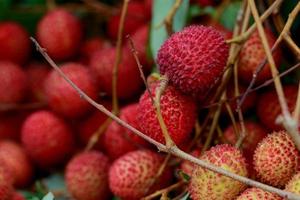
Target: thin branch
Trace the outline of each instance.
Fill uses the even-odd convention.
[[[270,192],[275,193],[282,197],[287,198],[291,200],[300,200],[300,196],[293,193],[282,190],[250,179],[233,173],[224,169],[211,164],[190,155],[179,149],[175,145],[169,148],[165,145],[158,142],[149,137],[130,125],[122,120],[104,107],[104,106],[96,102],[92,99],[78,87],[75,83],[70,80],[54,62],[48,55],[45,50],[38,43],[34,38],[31,38],[35,45],[37,49],[54,69],[69,83],[80,96],[96,108],[121,125],[155,146],[161,151],[169,153],[183,159],[187,160],[196,164],[204,168],[231,178],[253,187],[257,187]]]
[[[300,83],[299,81],[298,87],[298,91],[296,103],[295,108],[293,114],[293,116],[294,120],[298,122],[299,121],[300,113]]]
[[[182,181],[180,181],[176,183],[160,190],[158,190],[155,192],[141,199],[144,200],[150,200],[155,198],[163,194],[164,193],[168,193],[173,190],[182,186],[186,184],[186,182]]]
[[[165,18],[163,23],[165,24],[166,29],[169,36],[173,33],[173,23],[174,17],[176,13],[182,2],[182,0],[176,0],[174,4],[170,10]]]
[[[285,41],[290,47],[293,52],[296,56],[299,61],[300,57],[300,49],[290,36],[291,35],[286,34],[283,36]]]

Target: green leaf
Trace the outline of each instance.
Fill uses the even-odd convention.
[[[189,193],[187,193],[181,198],[179,199],[182,200],[190,200],[189,195],[190,197]]]
[[[54,200],[54,196],[50,191],[48,194],[44,196],[42,200]]]
[[[12,0],[0,0],[1,4],[0,2],[0,21],[5,19],[5,17],[10,9],[10,8],[12,4]]]
[[[220,17],[220,23],[228,29],[231,30],[233,30],[234,27],[236,22],[236,18],[240,8],[242,4],[242,3],[238,1],[239,2],[234,2],[230,4],[224,9]]]
[[[150,46],[152,54],[154,58],[155,59],[157,55],[157,52],[162,44],[166,39],[168,37],[167,32],[164,25],[162,25],[162,23],[169,11],[172,7],[175,1],[173,0],[154,0],[153,3],[152,19],[151,23],[150,40]],[[189,5],[189,0],[183,0],[183,1],[176,13],[174,17],[173,28],[175,32],[179,31],[184,27],[186,23]]]
[[[215,8],[210,6],[206,7],[201,7],[198,5],[191,5],[189,10],[188,17],[189,20],[194,17],[197,17],[203,15],[209,15],[213,17],[216,16],[216,10]]]
[[[43,178],[43,183],[44,183],[48,190],[52,191],[56,190],[63,191],[67,191],[64,180],[64,178],[63,174],[57,173],[55,173],[48,177],[44,179]]]

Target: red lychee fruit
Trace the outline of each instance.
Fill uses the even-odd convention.
[[[152,14],[153,0],[144,0],[145,14],[147,17],[147,19],[151,19]]]
[[[195,166],[192,174],[189,187],[189,191],[193,200],[214,199],[231,200],[236,198],[238,194],[246,188],[246,185],[240,182],[235,180],[203,168],[199,166]],[[227,144],[221,144],[223,145],[218,145],[205,152],[200,158],[204,161],[208,162],[215,165],[241,176],[246,176],[248,175],[246,163],[240,151],[234,147]]]
[[[187,140],[188,140],[194,126],[196,118],[196,106],[194,101],[189,97],[182,94],[177,90],[173,86],[169,85],[162,94],[160,104],[161,109],[161,113],[167,128],[169,134],[173,141],[178,145],[183,144]],[[138,120],[139,126],[143,133],[144,133],[155,140],[161,143],[166,143],[156,114],[156,109],[152,103],[151,99],[147,90],[141,97],[139,103]],[[156,91],[160,84],[158,83],[153,83],[150,87],[151,93],[153,98],[155,98]]]
[[[136,151],[130,152],[117,159],[112,165],[109,171],[109,186],[112,192],[117,196],[123,199],[127,199],[134,200],[139,199],[156,190],[164,187],[171,179],[171,170],[167,167],[158,180],[154,183],[154,178],[157,174],[159,170],[164,158],[157,153],[153,152],[149,150],[138,150]]]
[[[66,168],[65,177],[66,184],[69,192],[70,192],[71,196],[77,200],[95,200],[104,199],[102,200],[108,199],[109,195],[108,178],[109,160],[103,153],[95,151],[91,151],[87,152],[84,152],[77,155],[69,162]]]
[[[60,163],[65,160],[68,155],[72,152],[73,148],[73,137],[71,132],[65,121],[53,113],[45,110],[40,110],[42,111],[37,111],[28,116],[23,125],[22,130],[22,143],[29,155],[36,163],[42,167],[49,167]]]
[[[141,88],[143,84],[137,65],[132,55],[130,50],[123,48],[121,62],[118,69],[117,88],[117,94],[119,98],[125,99],[131,97],[138,92]],[[96,52],[92,57],[90,63],[91,68],[95,76],[98,83],[102,88],[101,90],[110,96],[112,95],[112,79],[114,63],[116,58],[116,48],[110,48]]]
[[[7,169],[5,165],[4,166],[1,160],[0,161],[0,195],[0,200],[11,200],[13,194],[12,177],[11,179],[12,174],[10,173],[9,169]]]
[[[29,35],[25,29],[20,25],[15,22],[3,22],[1,23],[0,24],[0,60],[5,60],[17,63],[18,64],[24,64],[27,60],[31,52],[31,46],[30,42]]]
[[[51,57],[56,60],[64,60],[69,58],[75,55],[79,48],[83,34],[81,24],[78,18],[73,15],[67,11],[63,9],[56,9],[51,11],[44,16],[39,23],[37,27],[37,38],[43,48],[45,48],[50,56]]]
[[[1,114],[0,117],[0,140],[7,139],[14,140],[18,140],[20,136],[21,127],[25,116],[19,113],[8,113],[6,114]]]
[[[253,74],[257,68],[263,60],[266,55],[258,33],[256,30],[245,43],[240,53],[240,57],[238,65],[238,73],[240,80],[247,84],[249,84],[253,78]],[[259,74],[256,79],[256,83],[261,83],[272,77],[269,65],[268,63]],[[266,35],[270,48],[274,45],[276,38],[270,30],[266,29],[265,30]],[[279,66],[281,59],[281,53],[280,48],[277,48],[273,54],[274,62],[275,60],[276,67],[280,67]]]
[[[28,185],[30,182],[32,178],[33,174],[33,168],[28,157],[23,148],[18,144],[14,142],[8,141],[1,141],[0,144],[0,158],[12,172],[14,180],[14,185],[19,188],[19,187],[23,187]]]
[[[140,2],[130,2],[128,5],[127,14],[125,20],[123,32],[123,37],[129,34],[130,34],[134,33],[137,29],[147,22],[147,10],[145,10],[145,8],[144,3]],[[109,37],[114,40],[116,40],[118,35],[119,23],[120,23],[121,15],[121,10],[117,13],[118,14],[111,17],[110,18],[107,24],[107,28]]]
[[[31,62],[26,68],[27,77],[28,77],[30,92],[31,90],[30,98],[35,101],[45,102],[46,100],[46,96],[44,88],[44,83],[46,78],[50,71],[50,67],[47,64],[35,62]]]
[[[138,150],[136,149],[149,147],[149,144],[144,140],[127,129],[115,122],[112,122],[109,126],[104,136],[104,140],[105,150],[108,154],[110,158],[114,160],[123,155],[131,151]],[[122,108],[120,111],[120,118],[132,126],[137,129],[139,129],[137,118],[136,118],[138,114],[138,105],[139,104],[135,103]]]
[[[241,195],[240,194],[236,200],[282,200],[284,199],[277,195],[263,190],[259,188],[247,188]]]
[[[0,103],[16,103],[22,100],[26,93],[28,84],[26,74],[20,66],[11,62],[1,61],[0,62],[0,78],[1,82],[0,87]]]
[[[78,128],[79,132],[79,137],[80,141],[83,145],[87,145],[90,139],[93,135],[103,124],[108,118],[105,114],[98,110],[94,110],[88,117],[83,120],[81,119],[79,119],[79,124]],[[99,139],[95,146],[96,149],[103,150],[104,148],[104,134],[102,134]],[[103,101],[101,103],[106,109],[111,110],[112,107],[110,102]]]
[[[15,192],[13,195],[12,199],[10,200],[26,200],[24,196],[20,193],[19,192]]]
[[[228,56],[229,49],[222,34],[222,33],[211,27],[193,25],[186,28],[181,31],[174,34],[164,42],[157,54],[157,61],[160,73],[167,76],[174,85],[184,93],[196,96],[206,96],[208,91],[215,85],[224,72]]]
[[[283,187],[292,177],[296,171],[299,164],[298,161],[298,152],[292,140],[288,134],[284,130],[279,132],[275,132],[269,135],[260,142],[255,151],[254,158],[253,157],[254,163],[254,167],[259,177],[263,182],[276,187]]]
[[[231,31],[218,22],[216,21],[212,21],[208,24],[213,27],[219,31],[221,32],[226,40],[229,39],[231,39],[233,35],[232,31]]]
[[[281,113],[281,108],[279,103],[277,94],[275,90],[271,90],[262,94],[261,95],[258,99],[258,103],[256,108],[256,112],[258,117],[264,126],[271,130],[278,131],[283,129],[282,125],[276,123],[277,116],[278,117]],[[295,85],[287,85],[289,86],[284,86],[283,89],[290,112],[294,111],[294,109],[296,104],[298,89],[299,88]]]
[[[82,99],[74,88],[67,82],[61,77],[57,71],[53,70],[49,75],[45,81],[45,91],[48,103],[50,107],[55,111],[67,117],[77,117],[82,115],[86,113],[91,107],[91,106],[86,100]],[[88,68],[83,65],[76,63],[68,63],[61,66],[60,68],[65,74],[69,78],[84,92],[92,99],[97,99],[97,87],[90,72]]]

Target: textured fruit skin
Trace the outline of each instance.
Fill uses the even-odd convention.
[[[109,126],[107,130],[104,135],[104,140],[105,150],[111,159],[116,159],[121,156],[131,151],[137,150],[138,148],[149,147],[149,144],[144,140],[127,129],[115,122],[112,122]],[[139,104],[135,103],[134,104],[130,104],[120,110],[120,118],[132,126],[137,129],[139,129],[138,122],[136,117],[138,114],[138,105]]]
[[[109,186],[112,192],[117,196],[123,199],[128,199],[135,200],[145,196],[150,193],[155,189],[163,188],[170,181],[171,177],[171,172],[167,166],[161,177],[154,185],[152,185],[153,177],[155,177],[163,161],[163,157],[156,153],[149,150],[138,150],[136,151],[130,152],[117,159],[112,165],[109,171]]]
[[[133,33],[147,21],[149,16],[147,16],[147,11],[144,6],[144,3],[140,2],[132,2],[128,4],[128,8],[127,13],[125,20],[123,32],[123,37],[129,34],[131,35]],[[118,30],[121,16],[121,9],[118,14],[111,17],[110,18],[107,24],[107,28],[109,37],[113,40],[117,39]]]
[[[72,134],[67,124],[63,120],[53,113],[49,111],[44,110],[40,110],[35,112],[28,116],[23,125],[21,135],[22,143],[29,155],[39,166],[44,167],[49,167],[60,163],[65,160],[68,155],[72,152],[74,142]]]
[[[79,48],[81,41],[83,33],[82,32],[82,28],[79,20],[74,16],[70,13],[63,9],[55,9],[46,14],[41,20],[38,24],[37,29],[37,38],[43,48],[45,48],[50,57],[56,60],[64,60],[74,56]]]
[[[298,166],[298,152],[292,140],[288,134],[284,130],[279,132],[275,132],[269,135],[260,142],[255,151],[254,158],[254,167],[258,175],[259,179],[268,184],[277,187],[283,187],[292,177],[296,171]]]
[[[238,194],[246,188],[244,184],[232,179],[216,173],[203,168],[199,166],[195,166],[191,178],[189,187],[189,191],[193,200],[201,200],[205,199],[216,200],[230,200],[234,199]],[[234,173],[245,177],[248,175],[246,163],[240,151],[232,146],[227,144],[222,144],[214,147],[204,153],[201,157],[202,160],[210,163],[230,171]]]
[[[45,91],[47,99],[49,105],[54,111],[67,117],[78,117],[86,113],[91,107],[91,106],[86,100],[82,99],[73,87],[61,77],[57,71],[53,70],[49,75],[45,81]],[[91,98],[95,100],[97,97],[97,87],[89,70],[86,66],[76,63],[66,63],[59,68],[65,73],[65,75],[69,78],[83,91]]]
[[[33,174],[33,168],[31,163],[24,149],[19,144],[6,140],[0,142],[0,160],[2,160],[6,165],[11,170],[14,177],[14,185],[19,188],[22,187],[27,186],[30,182],[32,178]]]
[[[274,89],[269,91],[262,94],[258,99],[258,103],[256,109],[257,116],[264,126],[271,130],[278,131],[283,129],[284,128],[280,125],[275,123],[277,118],[281,113],[281,109],[276,91]],[[298,88],[297,86],[293,85],[287,85],[289,86],[284,86],[283,89],[290,112],[294,111],[295,106],[297,98]]]
[[[2,22],[4,23],[0,23],[0,60],[5,60],[17,63],[18,64],[24,64],[27,60],[31,52],[31,44],[29,39],[29,35],[25,29],[20,25],[14,22]]]
[[[26,66],[26,72],[28,79],[30,91],[30,99],[32,99],[34,101],[40,101],[45,102],[46,100],[46,96],[44,88],[44,83],[46,78],[50,71],[50,67],[47,64],[35,62],[33,62]]]
[[[11,175],[10,170],[9,172],[5,165],[1,164],[0,167],[0,200],[11,200],[11,198],[13,194],[13,189]],[[0,162],[2,162],[1,159]]]
[[[129,50],[123,47],[122,53],[122,57],[121,62],[119,66],[117,82],[117,94],[119,98],[125,99],[131,97],[138,92],[141,88],[143,84],[142,80],[140,77],[139,71],[134,59]],[[112,95],[112,80],[113,68],[116,56],[116,47],[105,49],[97,52],[93,55],[90,61],[90,64],[92,71],[96,78],[97,83],[102,87],[100,91],[104,92],[110,96]]]
[[[109,159],[102,153],[97,151],[90,151],[88,152],[80,153],[73,158],[68,164],[66,168],[65,177],[66,184],[69,192],[76,200],[95,200],[104,199],[102,200],[108,199],[109,195],[108,178],[109,163]]]
[[[263,190],[259,188],[248,188],[239,196],[238,197],[236,200],[282,200],[284,199],[277,195]]]
[[[167,128],[169,134],[173,141],[178,145],[183,144],[187,140],[188,140],[194,126],[196,118],[196,106],[193,100],[189,97],[182,94],[172,86],[168,85],[161,97],[160,105],[161,109],[161,113]],[[153,105],[150,97],[148,91],[145,91],[141,97],[139,102],[138,113],[138,121],[141,131],[150,137],[157,141],[161,143],[166,143],[158,121],[155,108]],[[159,83],[153,83],[150,87],[151,94],[155,99],[156,88],[159,87]]]
[[[238,65],[238,72],[240,80],[247,84],[249,84],[253,78],[253,74],[257,68],[263,60],[266,55],[258,33],[256,30],[245,43],[240,53],[240,57]],[[270,64],[266,64],[263,69],[259,74],[256,79],[256,83],[261,83],[266,80],[272,77],[269,65]],[[266,29],[265,30],[265,31],[268,43],[270,47],[271,48],[274,44],[276,40],[276,38],[270,30]],[[281,60],[281,53],[280,48],[277,48],[275,52],[274,51],[273,56],[276,66],[278,68]]]
[[[28,84],[26,74],[20,66],[11,62],[1,61],[0,62],[0,78],[1,82],[0,87],[0,103],[16,103],[22,100],[25,95],[27,88]]]
[[[289,181],[285,187],[285,190],[296,194],[300,195],[300,172],[297,172]]]
[[[208,91],[213,87],[224,72],[228,56],[228,47],[222,34],[222,33],[211,27],[193,25],[186,28],[181,31],[174,34],[165,41],[158,51],[157,60],[160,73],[167,76],[174,85],[184,93],[193,95],[194,96],[206,96]]]

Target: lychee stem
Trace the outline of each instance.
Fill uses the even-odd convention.
[[[182,151],[175,146],[168,148],[167,146],[160,143],[144,134],[121,119],[108,110],[102,105],[96,102],[92,99],[77,86],[74,82],[69,79],[55,63],[49,56],[46,52],[39,44],[35,39],[31,37],[31,39],[34,43],[37,49],[47,61],[50,65],[52,67],[74,88],[79,95],[96,108],[121,125],[126,128],[130,130],[134,133],[150,143],[156,146],[159,150],[170,153],[178,157],[192,162],[198,165],[207,169],[223,175],[251,186],[260,188],[267,191],[278,194],[279,196],[293,200],[300,200],[300,196],[293,194],[293,193],[278,189],[256,181],[252,180],[248,178],[237,175],[214,165],[205,162]]]
[[[165,25],[167,32],[169,36],[172,35],[173,31],[173,23],[174,17],[176,13],[182,2],[182,0],[176,0],[172,7],[169,11],[163,22]]]

